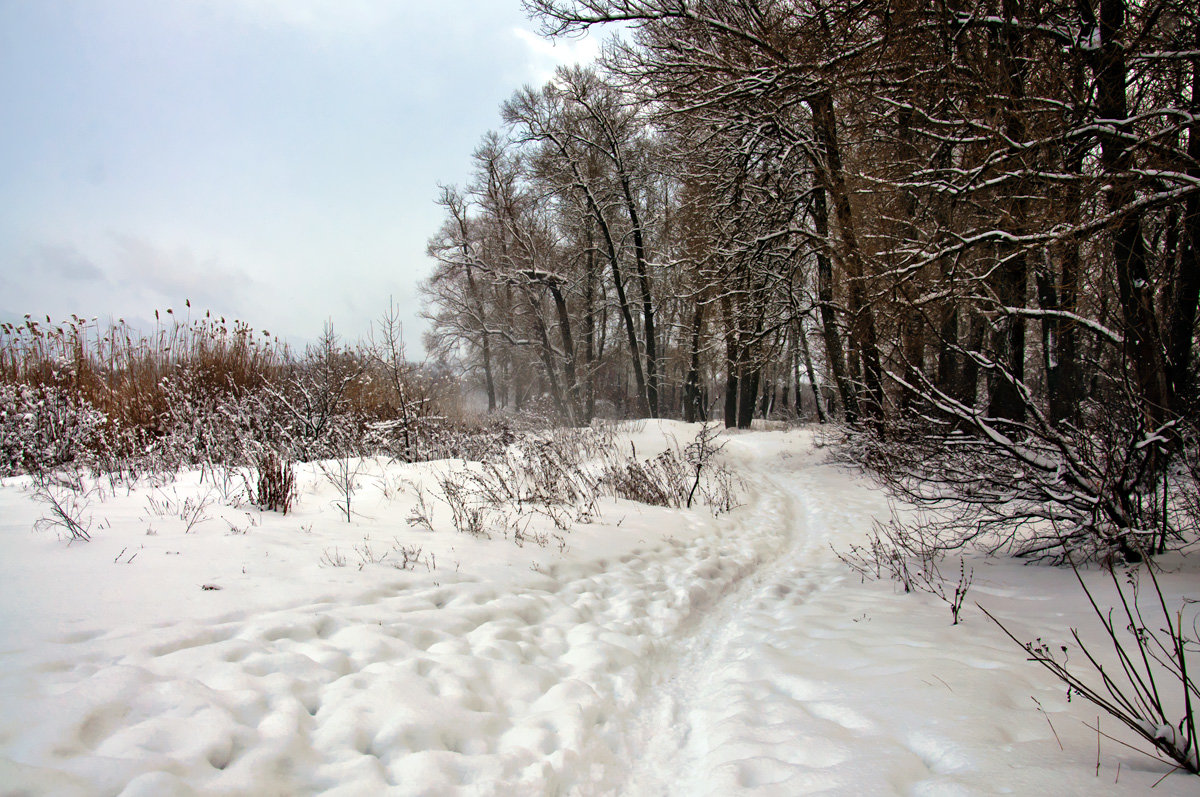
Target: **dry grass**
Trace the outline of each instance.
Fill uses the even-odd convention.
[[[122,319],[107,326],[75,316],[61,324],[41,323],[27,316],[23,324],[0,324],[0,381],[33,385],[65,385],[111,420],[134,426],[149,427],[166,406],[162,383],[185,370],[195,373],[202,384],[213,391],[250,391],[280,372],[290,356],[286,346],[264,330],[258,334],[246,323],[206,315],[198,320],[180,321],[168,308],[165,324],[156,310],[157,329],[149,335],[139,334]]]
[[[143,335],[122,319],[108,325],[74,316],[59,324],[27,318],[20,324],[0,323],[0,474],[41,471],[73,462],[108,471],[130,467],[130,461],[158,457],[149,467],[210,463],[248,465],[253,452],[268,447],[302,458],[329,457],[330,435],[352,438],[355,450],[389,450],[399,435],[406,439],[406,459],[424,458],[415,441],[423,418],[439,415],[445,386],[401,361],[392,373],[381,373],[382,362],[367,346],[347,347],[328,328],[320,344],[297,356],[280,340],[245,323],[212,316],[182,319],[170,309],[155,315],[156,329]],[[340,375],[336,384],[327,377],[331,372]]]

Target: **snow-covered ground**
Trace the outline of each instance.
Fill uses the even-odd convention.
[[[542,542],[473,538],[438,522],[433,532],[407,524],[421,485],[459,463],[367,464],[350,524],[339,515],[336,492],[314,467],[300,471],[300,504],[287,516],[225,506],[199,474],[93,501],[94,540],[67,546],[50,530],[31,530],[44,511],[21,478],[0,486],[0,794],[159,795],[436,794],[922,794],[1143,794],[1171,768],[1096,734],[1097,710],[1064,690],[969,603],[976,600],[1028,638],[1067,639],[1070,624],[1095,632],[1070,572],[980,559],[962,625],[952,626],[946,606],[929,595],[898,595],[890,583],[861,583],[830,550],[863,539],[887,500],[860,475],[835,465],[804,431],[732,434],[722,456],[746,481],[742,506],[721,516],[606,499],[595,522],[547,532]],[[687,443],[695,428],[658,422],[627,427],[620,443],[648,456],[666,445],[665,434]],[[1195,565],[1176,558],[1164,580],[1175,593],[1197,585]],[[1154,793],[1195,794],[1197,779],[1174,773]],[[209,502],[189,532],[177,510],[206,496]],[[1114,721],[1099,718],[1103,732],[1130,741]]]

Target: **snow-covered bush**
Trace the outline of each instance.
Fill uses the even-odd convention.
[[[129,478],[191,466],[247,467],[253,452],[269,448],[303,460],[329,459],[349,447],[357,457],[383,453],[411,460],[475,452],[481,455],[497,450],[498,429],[460,434],[455,421],[425,421],[440,417],[439,388],[421,369],[404,361],[401,347],[385,360],[371,345],[344,346],[331,329],[299,358],[264,331],[260,336],[247,325],[209,316],[183,323],[169,309],[153,334],[141,335],[120,321],[106,329],[77,317],[59,326],[34,322],[0,325],[0,475],[78,464]]]
[[[686,465],[673,451],[668,450],[651,459],[641,460],[633,457],[607,466],[602,479],[603,484],[618,497],[654,506],[679,507],[686,501],[690,486]]]
[[[836,556],[864,580],[889,579],[902,587],[905,593],[917,591],[931,594],[945,603],[950,609],[953,625],[959,624],[965,599],[972,584],[974,571],[967,566],[964,557],[958,556],[957,579],[942,575],[947,552],[940,544],[938,535],[926,533],[933,525],[928,519],[930,513],[918,514],[918,519],[900,516],[894,509],[888,522],[876,521],[865,545],[851,544],[844,550],[833,550]]]
[[[77,465],[108,474],[114,485],[197,465],[227,492],[234,482],[255,491],[241,476],[253,468],[256,452],[270,450],[291,461],[321,461],[341,457],[387,456],[405,462],[452,458],[483,461],[499,457],[523,435],[550,428],[548,418],[534,411],[499,417],[471,418],[460,413],[454,382],[447,374],[406,361],[394,317],[391,335],[347,346],[330,329],[299,357],[264,331],[260,334],[244,323],[209,316],[183,323],[169,309],[152,334],[141,335],[121,321],[106,328],[78,318],[56,327],[28,320],[22,325],[0,324],[0,475],[42,471],[65,465]]]
[[[605,468],[601,482],[616,496],[652,505],[668,507],[691,507],[697,499],[717,514],[731,510],[737,505],[740,486],[735,475],[716,459],[722,446],[714,443],[721,428],[714,424],[702,427],[696,438],[682,449],[671,448],[650,459],[640,460],[634,455],[624,459],[610,459]]]
[[[272,413],[272,406],[265,401],[262,387],[241,385],[222,380],[222,375],[201,364],[185,363],[178,366],[158,383],[165,407],[158,419],[156,446],[166,458],[176,457],[175,466],[218,463],[235,466],[247,464],[251,442],[260,446],[279,446],[281,435]]]
[[[436,415],[416,418],[411,425],[411,435],[408,430],[393,429],[391,440],[385,451],[400,461],[425,461],[454,458],[472,461],[485,461],[503,455],[504,451],[517,440],[518,434],[508,417],[457,419]]]
[[[1198,647],[1196,602],[1188,597],[1170,607],[1156,578],[1153,557],[1194,542],[1200,530],[1200,502],[1196,498],[1199,471],[1195,422],[1176,417],[1150,429],[1137,403],[1115,391],[1107,402],[1086,404],[1075,423],[1049,423],[1033,404],[1024,424],[988,417],[939,393],[937,411],[908,422],[850,434],[849,448],[895,495],[923,510],[880,524],[867,547],[853,547],[841,559],[862,575],[889,575],[908,587],[935,593],[952,605],[969,585],[961,563],[959,585],[951,595],[952,579],[941,579],[938,564],[947,551],[968,547],[1069,564],[1109,642],[1105,651],[1072,631],[1074,646],[1021,639],[1001,623],[1001,628],[1037,662],[1063,681],[1069,692],[1091,701],[1186,771],[1200,775],[1200,738],[1195,710],[1200,694],[1193,672]],[[1099,561],[1110,574],[1116,595],[1109,606],[1081,574],[1080,562]],[[1117,574],[1121,563],[1133,564],[1123,578]]]
[[[1197,458],[1195,437],[1183,433],[1178,421],[1158,430],[1144,431],[1132,407],[1117,404],[1092,408],[1079,426],[1028,423],[1024,429],[1008,428],[989,418],[932,417],[892,424],[884,430],[860,430],[848,436],[850,454],[904,502],[937,510],[925,519],[922,533],[936,537],[938,547],[947,549],[974,545],[987,551],[1062,562],[1070,556],[1085,559],[1115,558],[1134,561],[1188,544],[1200,535],[1200,502],[1193,501],[1195,476],[1186,477],[1184,464]]]
[[[573,523],[589,523],[598,515],[598,500],[608,495],[656,506],[680,508],[698,501],[717,514],[735,507],[740,486],[732,472],[714,460],[719,447],[713,445],[717,427],[708,428],[684,450],[672,449],[646,461],[618,446],[609,426],[591,428],[556,429],[523,435],[503,452],[469,468],[455,468],[440,475],[432,497],[450,510],[452,525],[461,532],[483,537],[499,534],[519,542],[534,540],[544,544],[550,539],[529,528],[534,517],[548,518],[560,532],[569,530]],[[423,491],[418,490],[418,503],[409,519],[410,525],[433,529],[433,510]]]
[[[96,450],[102,441],[106,417],[84,398],[63,385],[55,384],[14,384],[0,382],[0,475],[39,474],[76,461],[88,461],[90,453]]]

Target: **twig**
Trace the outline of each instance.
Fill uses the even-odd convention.
[[[1037,704],[1039,712],[1041,712],[1046,719],[1051,730],[1061,751],[1065,751],[1065,749],[1060,738],[1049,717],[1039,701],[1031,696],[1031,699]]]

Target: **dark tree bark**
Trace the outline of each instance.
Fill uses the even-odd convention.
[[[818,303],[825,343],[827,361],[841,399],[845,421],[853,423],[858,419],[858,404],[856,391],[846,372],[847,365],[834,307],[833,278],[832,262],[824,248],[817,250]],[[812,191],[814,227],[817,237],[824,242],[829,240],[828,216],[824,187],[815,184]]]
[[[836,119],[832,97],[829,93],[821,93],[809,100],[815,130],[824,164],[817,170],[832,200],[840,239],[841,261],[846,273],[850,323],[856,349],[861,353],[865,388],[859,410],[869,419],[877,421],[883,418],[882,367],[879,353],[874,311],[867,299],[864,265],[838,143]]]
[[[1200,194],[1193,192],[1185,201],[1183,223],[1183,244],[1180,261],[1180,272],[1173,299],[1176,310],[1170,315],[1169,342],[1169,379],[1172,392],[1176,398],[1177,411],[1183,414],[1198,411],[1198,400],[1195,375],[1192,371],[1192,359],[1194,354],[1197,308],[1200,297]],[[1193,56],[1191,60],[1192,77],[1190,111],[1192,120],[1188,126],[1187,175],[1200,184],[1200,58]],[[1200,26],[1196,26],[1194,46],[1200,53]]]
[[[761,366],[746,363],[739,380],[737,420],[737,429],[747,429],[751,428],[757,402],[758,390],[761,377]],[[745,368],[749,368],[749,373],[746,373]]]
[[[1019,149],[1027,137],[1023,111],[1027,62],[1019,26],[1024,17],[1023,0],[1002,0],[1002,11],[1005,22],[1000,33],[1000,87],[1003,97],[1002,115],[1005,138],[1010,142],[1008,154],[1018,173],[1028,167]],[[1018,422],[1025,420],[1026,406],[1018,384],[1025,380],[1025,320],[1020,314],[1006,313],[1000,321],[993,338],[993,347],[1002,369],[991,373],[989,415]],[[1027,250],[1023,245],[1001,245],[1001,262],[995,270],[994,291],[1001,307],[1021,309],[1025,306],[1028,277]],[[1026,232],[1028,208],[1026,179],[1017,176],[1009,182],[1010,197],[1004,202],[1010,232],[1017,236]]]
[[[1111,184],[1107,197],[1107,208],[1117,219],[1112,236],[1112,249],[1118,289],[1118,297],[1124,320],[1125,351],[1134,372],[1147,423],[1153,428],[1161,425],[1173,403],[1165,367],[1161,328],[1154,304],[1153,282],[1150,273],[1141,213],[1134,205],[1136,193],[1132,154],[1126,134],[1129,130],[1128,97],[1128,74],[1125,49],[1122,39],[1126,18],[1126,0],[1101,0],[1099,21],[1100,46],[1095,67],[1098,118],[1108,121],[1100,133],[1102,167]]]
[[[741,350],[738,344],[736,334],[736,321],[733,316],[732,301],[727,292],[721,295],[721,303],[724,319],[726,381],[724,403],[724,423],[726,428],[736,428],[738,424],[738,396],[742,365],[741,358]]]
[[[701,399],[700,382],[701,354],[700,347],[704,305],[703,301],[696,301],[692,317],[690,340],[690,349],[688,369],[684,382],[683,401],[683,413],[685,421],[691,423],[702,419],[703,409]]]
[[[814,399],[816,415],[819,423],[823,424],[827,422],[826,414],[819,386],[816,378],[806,333],[805,333],[802,322],[797,324],[797,331],[801,352]],[[799,371],[797,366],[796,381],[796,392],[797,410],[801,407]]]
[[[633,195],[629,177],[622,171],[620,180],[628,214],[631,221],[634,245],[635,263],[641,293],[643,317],[643,326],[646,360],[646,399],[650,417],[659,417],[659,382],[657,368],[657,356],[655,315],[651,283],[648,270],[645,244],[641,221]],[[622,162],[619,168],[625,167]]]

